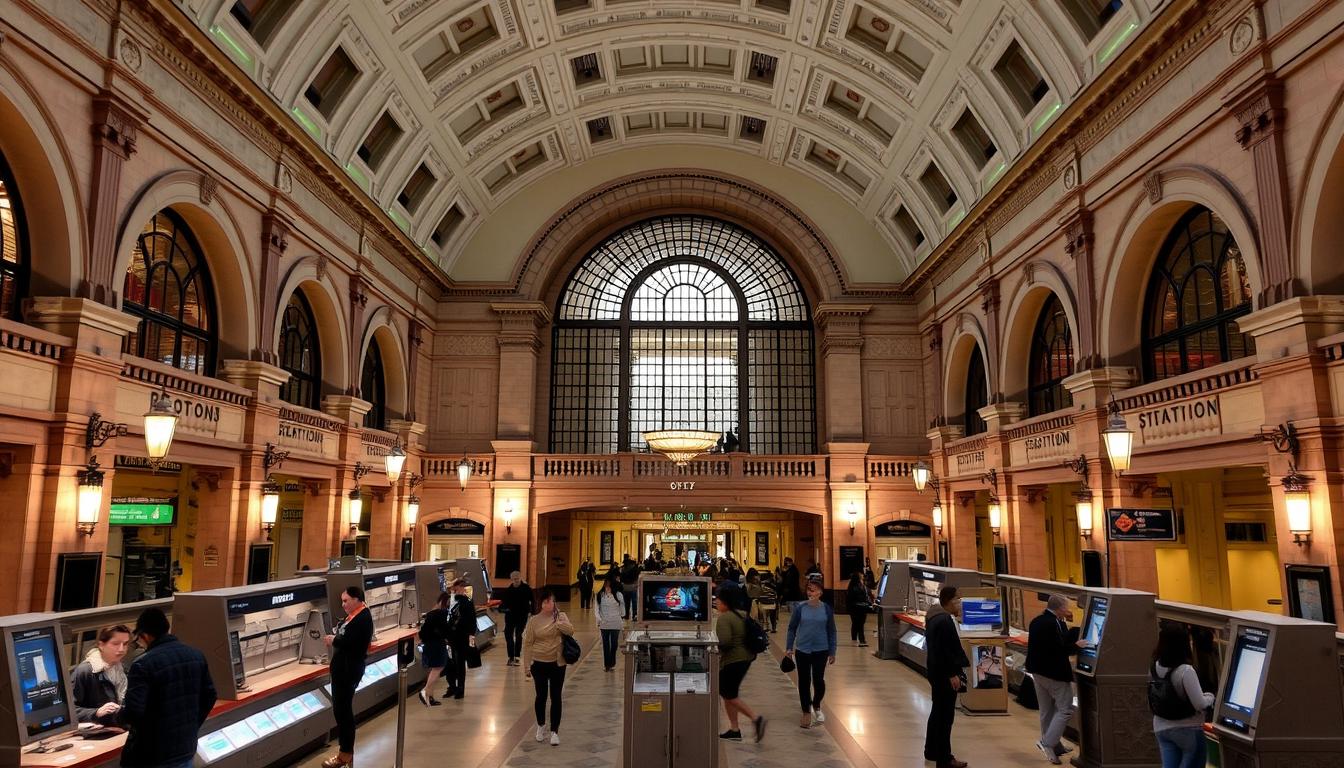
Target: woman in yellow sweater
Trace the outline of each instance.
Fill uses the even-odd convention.
[[[536,737],[537,742],[545,741],[548,734],[545,715],[548,690],[550,699],[550,745],[557,746],[561,743],[558,735],[562,712],[562,692],[565,676],[565,663],[562,651],[563,636],[573,636],[574,628],[566,614],[558,609],[553,592],[547,588],[540,590],[539,612],[527,623],[522,642],[522,659],[526,677],[534,682],[536,694],[534,706],[537,724]]]

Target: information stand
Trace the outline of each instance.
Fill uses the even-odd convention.
[[[1214,709],[1214,727],[1220,741],[1223,765],[1251,768],[1286,766],[1336,766],[1344,763],[1344,707],[1334,625],[1257,612],[1233,613],[1221,685]]]
[[[900,655],[898,643],[905,627],[896,616],[907,611],[910,594],[910,567],[915,561],[901,560],[887,560],[882,562],[882,569],[875,596],[878,613],[878,639],[877,648],[874,655],[881,659],[897,659]]]
[[[991,587],[965,587],[958,589],[962,599],[962,615],[959,624],[959,634],[963,649],[970,662],[967,678],[967,687],[958,698],[961,709],[969,715],[1007,715],[1008,699],[1003,607],[998,589]]]
[[[939,593],[944,586],[955,586],[961,590],[980,587],[980,574],[976,571],[928,565],[924,563],[911,563],[908,568],[910,596],[907,601],[908,610],[896,616],[902,628],[896,642],[899,658],[923,673],[927,668],[926,634],[925,623],[928,616],[943,611],[938,601]]]
[[[1074,663],[1080,723],[1080,751],[1072,760],[1073,765],[1088,768],[1120,766],[1140,768],[1156,768],[1160,762],[1147,705],[1147,692],[1151,649],[1155,646],[1158,628],[1154,594],[1125,589],[1088,588],[1082,594],[1084,617],[1081,636],[1089,643],[1077,653]]]
[[[710,580],[700,577],[642,576],[639,583],[641,626],[626,633],[623,651],[627,659],[624,685],[623,768],[718,768],[718,640],[710,625]]]

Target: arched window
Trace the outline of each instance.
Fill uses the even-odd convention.
[[[0,317],[20,319],[20,302],[27,290],[29,262],[26,220],[15,180],[4,156],[0,153]]]
[[[309,303],[301,290],[295,290],[283,314],[279,348],[280,367],[290,374],[290,378],[280,389],[280,399],[295,405],[320,410],[321,392],[321,355],[315,319]]]
[[[1033,416],[1052,412],[1072,404],[1071,394],[1063,386],[1063,380],[1074,372],[1071,333],[1063,307],[1057,296],[1052,293],[1043,306],[1034,329],[1031,348],[1028,393],[1029,415]]]
[[[383,362],[377,339],[372,337],[363,362],[361,378],[361,397],[373,405],[364,418],[363,425],[367,428],[382,430],[386,428],[386,389]]]
[[[136,334],[127,339],[127,353],[202,375],[214,375],[216,336],[214,296],[206,261],[195,239],[180,216],[166,208],[154,216],[138,238],[124,282],[123,293],[123,310],[142,319]]]
[[[965,393],[964,434],[968,436],[984,432],[988,427],[978,411],[988,405],[988,382],[982,353],[977,343],[973,348],[968,365]]]
[[[1149,381],[1164,379],[1253,354],[1253,339],[1239,330],[1237,319],[1253,310],[1249,281],[1241,252],[1224,222],[1208,209],[1198,205],[1181,217],[1164,243],[1149,281],[1144,314],[1143,343],[1145,378]]]
[[[560,453],[605,453],[645,449],[642,432],[679,426],[737,433],[741,449],[764,454],[806,454],[816,452],[813,341],[809,310],[799,282],[776,253],[751,233],[726,222],[699,216],[668,216],[643,221],[613,235],[594,249],[572,274],[560,298],[554,335],[551,387],[550,451]]]

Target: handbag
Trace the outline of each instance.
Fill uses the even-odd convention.
[[[571,636],[566,635],[562,637],[562,656],[566,664],[575,664],[580,660],[582,653],[581,645]]]
[[[473,645],[468,645],[465,649],[464,655],[467,668],[472,669],[480,668],[482,664],[480,649]]]
[[[787,674],[793,672],[796,667],[796,665],[792,657],[786,655],[780,661],[779,665],[781,672]]]

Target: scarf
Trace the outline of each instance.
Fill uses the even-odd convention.
[[[89,663],[94,674],[101,674],[115,686],[117,702],[124,702],[128,683],[124,668],[120,663],[109,665],[104,661],[98,648],[94,646],[86,655],[86,659]]]

